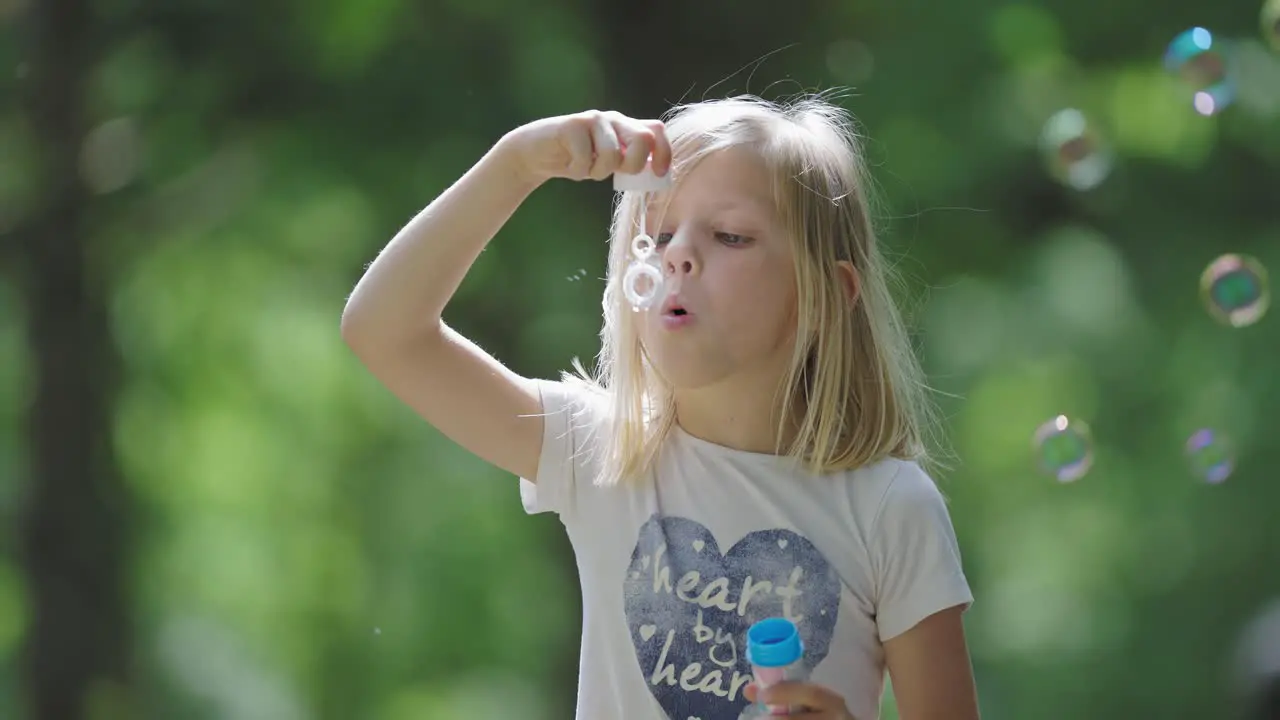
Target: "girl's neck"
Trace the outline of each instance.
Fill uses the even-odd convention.
[[[712,386],[689,390],[677,390],[675,394],[676,421],[683,431],[697,438],[718,445],[743,451],[767,454],[784,454],[797,431],[796,412],[792,414],[779,447],[779,422],[781,418],[780,404],[783,393],[772,388],[746,387],[739,383],[727,382]]]

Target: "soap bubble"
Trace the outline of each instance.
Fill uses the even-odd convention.
[[[1199,478],[1212,484],[1218,484],[1226,480],[1235,469],[1235,459],[1234,450],[1228,439],[1219,432],[1209,429],[1200,429],[1191,435],[1185,444],[1185,451],[1193,472]]]
[[[1195,27],[1177,35],[1167,48],[1164,59],[1166,68],[1177,75],[1194,92],[1192,103],[1198,113],[1208,116],[1220,112],[1230,104],[1234,96],[1234,86],[1231,76],[1230,59],[1222,41],[1214,38],[1211,32],[1201,27]]]
[[[1256,711],[1244,717],[1262,720],[1280,717],[1280,599],[1272,601],[1249,621],[1240,634],[1235,651],[1234,666],[1237,688],[1247,705]]]
[[[1280,51],[1280,0],[1267,0],[1263,7],[1261,15],[1261,25],[1262,35],[1270,47],[1274,50]]]
[[[1200,282],[1202,297],[1209,312],[1218,321],[1236,328],[1251,325],[1261,319],[1269,307],[1269,284],[1266,269],[1253,257],[1235,254],[1225,254],[1208,265],[1202,274]]]
[[[1061,482],[1071,482],[1079,479],[1087,473],[1093,464],[1093,442],[1088,426],[1081,421],[1068,419],[1066,416],[1060,415],[1037,427],[1033,440],[1035,451],[1041,468]]]
[[[872,76],[874,69],[874,58],[868,45],[858,41],[845,39],[831,43],[827,48],[826,59],[828,70],[840,83],[847,85],[857,85],[867,82]]]
[[[1081,111],[1074,109],[1064,109],[1055,114],[1046,122],[1041,135],[1041,145],[1050,174],[1059,182],[1077,190],[1089,190],[1099,185],[1109,175],[1111,168],[1111,159],[1099,136]]]

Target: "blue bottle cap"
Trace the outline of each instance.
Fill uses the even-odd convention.
[[[747,659],[751,664],[761,667],[784,667],[802,659],[804,648],[797,627],[790,621],[780,616],[759,621],[750,627],[747,634]]]

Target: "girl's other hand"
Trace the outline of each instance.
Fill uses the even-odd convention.
[[[811,683],[791,682],[782,682],[760,691],[754,683],[748,685],[745,689],[745,695],[749,702],[762,702],[768,705],[803,709],[793,711],[785,717],[806,718],[813,720],[856,720],[848,710],[845,699],[835,692],[823,686]]]

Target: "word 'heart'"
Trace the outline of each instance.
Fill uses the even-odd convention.
[[[803,663],[810,672],[828,653],[840,602],[840,581],[834,569],[808,540],[789,530],[773,529],[750,533],[722,554],[711,532],[692,519],[654,516],[642,527],[624,581],[625,610],[639,668],[653,696],[671,719],[736,720],[748,704],[742,692],[752,678],[746,655],[746,631],[753,623],[768,617],[786,617],[798,625],[805,648]]]

